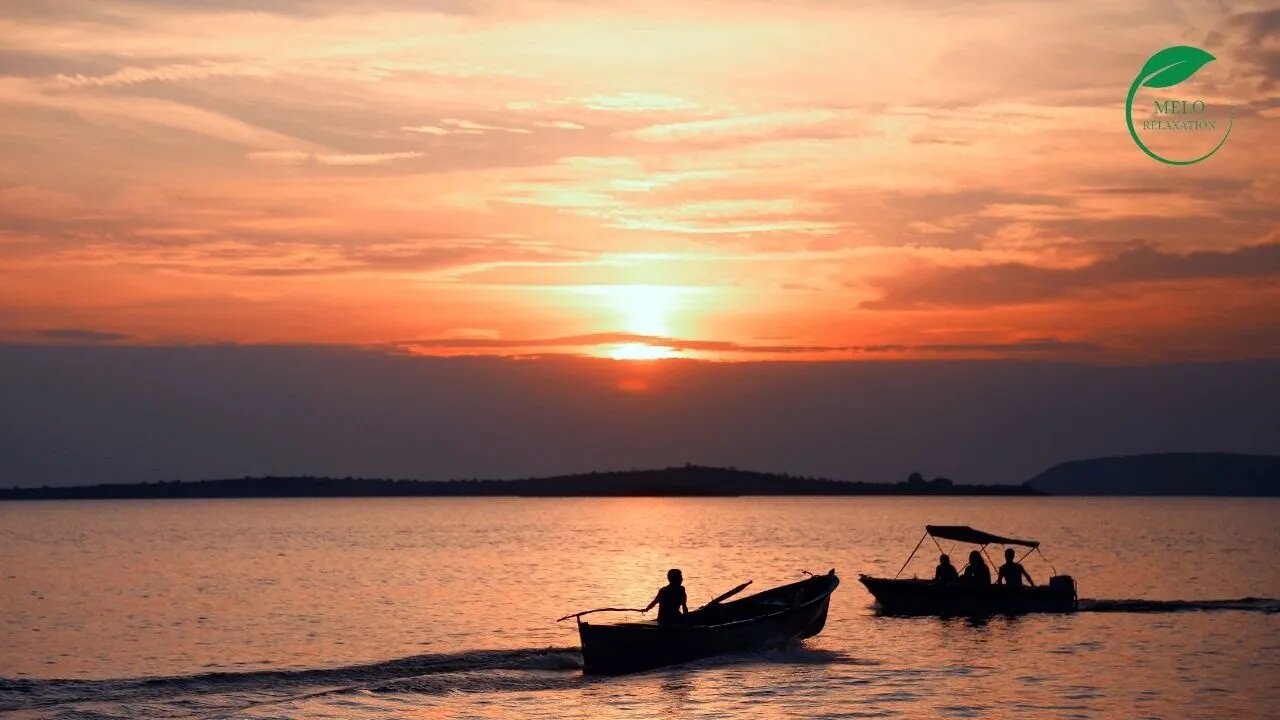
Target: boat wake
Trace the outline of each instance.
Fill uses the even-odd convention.
[[[609,678],[588,678],[581,675],[582,657],[577,648],[552,647],[539,649],[485,650],[448,654],[425,654],[375,663],[329,668],[204,673],[178,676],[125,678],[106,680],[47,680],[0,678],[0,712],[27,711],[29,717],[122,718],[203,718],[222,717],[258,708],[331,696],[412,693],[421,694],[529,692],[568,689],[592,682],[609,682]],[[834,651],[798,645],[789,648],[728,655],[694,662],[680,668],[659,669],[653,672],[679,672],[711,666],[751,663],[782,664],[871,664]]]
[[[791,665],[843,665],[874,666],[881,665],[878,661],[858,658],[836,650],[810,647],[800,642],[781,648],[730,653],[693,661],[674,667],[674,671],[679,672],[681,668],[697,668],[747,664]],[[672,672],[673,668],[668,667],[648,671],[652,673]]]
[[[1079,599],[1079,610],[1083,612],[1143,613],[1158,613],[1232,611],[1271,613],[1280,613],[1280,599],[1247,597],[1238,599],[1208,600],[1155,600],[1133,599]]]
[[[576,648],[551,647],[538,649],[485,650],[448,654],[427,654],[374,663],[328,668],[203,673],[179,676],[126,678],[107,680],[45,680],[0,678],[0,712],[43,709],[74,712],[77,717],[115,716],[113,711],[123,706],[133,709],[131,716],[176,717],[214,716],[264,705],[290,702],[318,696],[347,693],[412,692],[424,693],[526,691],[554,689],[580,682],[581,655]]]

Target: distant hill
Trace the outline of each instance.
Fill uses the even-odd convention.
[[[1225,496],[1280,496],[1280,456],[1249,455],[1222,453],[1169,453],[1099,458],[1068,462],[1057,465],[1031,479],[1027,484],[1038,491],[1055,495],[1188,495]]]
[[[1027,486],[961,485],[944,478],[926,480],[915,472],[903,483],[862,483],[694,465],[661,469],[602,472],[511,480],[458,480],[434,482],[411,480],[305,477],[267,477],[178,482],[0,489],[0,500],[47,499],[94,499],[432,496],[728,496],[753,495],[783,496],[858,495],[1018,495],[1037,494]]]

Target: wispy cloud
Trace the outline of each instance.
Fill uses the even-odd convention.
[[[785,131],[821,125],[836,119],[838,115],[834,112],[822,110],[805,111],[751,115],[739,115],[730,117],[653,125],[628,133],[634,138],[648,142],[674,143],[679,142],[778,137]]]
[[[882,293],[879,298],[862,303],[863,307],[880,310],[928,307],[984,306],[1032,303],[1056,300],[1083,292],[1132,283],[1245,278],[1280,278],[1280,242],[1220,251],[1200,251],[1183,254],[1167,253],[1143,242],[1076,267],[1048,267],[1012,262],[960,267],[916,267],[899,275],[874,280],[873,285]]]
[[[564,130],[583,130],[587,127],[575,122],[561,120],[549,121],[535,122],[536,126]]]
[[[492,336],[476,337],[447,337],[412,340],[395,343],[396,347],[421,350],[441,349],[456,350],[531,350],[550,351],[579,348],[607,349],[612,347],[638,345],[714,356],[723,355],[803,355],[807,356],[836,355],[927,355],[1046,354],[1091,353],[1100,349],[1091,343],[1067,341],[1055,338],[1033,338],[1001,343],[950,343],[849,345],[744,343],[724,340],[697,340],[625,333],[597,333],[562,337],[507,339]]]
[[[172,64],[142,67],[130,66],[102,75],[77,74],[73,75],[59,74],[53,80],[53,84],[67,88],[118,88],[150,82],[167,82],[197,80],[221,77],[269,77],[274,73],[259,63],[247,62],[222,62],[206,61],[187,64]]]
[[[594,95],[577,98],[573,102],[587,109],[597,111],[635,113],[681,111],[697,109],[699,105],[694,101],[676,96],[657,93],[622,92],[609,95]]]
[[[74,343],[94,344],[119,342],[129,340],[131,336],[129,334],[77,328],[54,328],[36,331],[35,336],[44,339]]]
[[[458,134],[463,135],[479,135],[488,132],[499,132],[517,134],[531,134],[530,130],[526,128],[490,125],[464,119],[450,118],[442,118],[437,125],[402,126],[400,129],[405,132],[438,136]]]
[[[310,153],[295,151],[259,151],[248,154],[251,159],[262,162],[287,165],[296,165],[310,163],[332,166],[367,166],[384,165],[399,161],[422,157],[423,153],[414,151],[381,153]]]

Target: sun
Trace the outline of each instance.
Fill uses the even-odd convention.
[[[609,330],[637,337],[633,340],[621,337],[619,342],[602,346],[595,354],[618,360],[653,360],[684,357],[683,353],[675,347],[662,343],[676,335],[675,320],[679,313],[687,309],[689,298],[698,288],[662,285],[605,285],[579,287],[578,291],[599,299],[601,307],[609,316]]]
[[[672,332],[670,324],[672,314],[681,306],[682,297],[686,292],[686,288],[655,285],[625,285],[609,287],[603,292],[614,309],[621,316],[623,328],[626,332],[638,335],[661,337],[669,337]]]

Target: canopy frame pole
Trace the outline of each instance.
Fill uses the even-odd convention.
[[[947,554],[946,552],[938,542],[936,538],[935,539],[932,535],[928,535],[933,541],[941,554]]]
[[[894,579],[897,579],[905,569],[921,546],[926,538],[931,536],[927,531],[921,538],[917,545],[913,550],[900,570],[895,574]]]
[[[990,557],[986,550],[987,544],[983,544],[980,548],[982,554],[986,557],[992,568],[998,568],[999,566]]]

